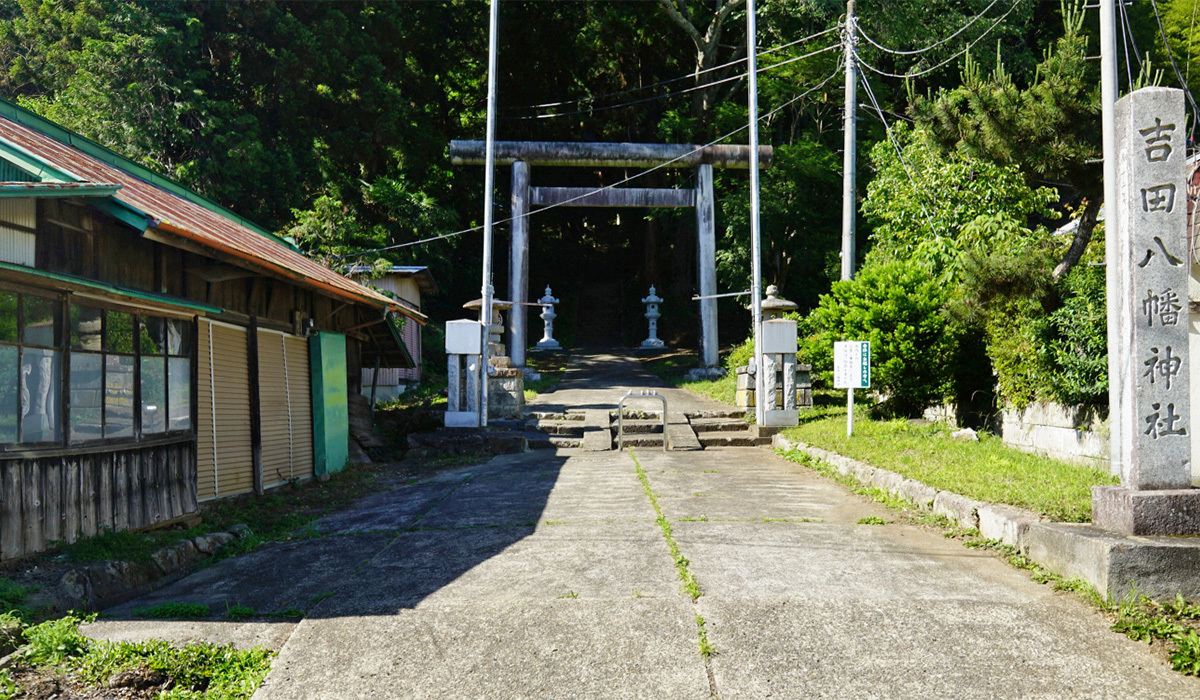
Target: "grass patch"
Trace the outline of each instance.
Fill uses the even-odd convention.
[[[27,596],[34,591],[7,578],[0,578],[0,614],[12,614],[21,619],[28,621],[33,611],[26,605]]]
[[[858,520],[856,524],[875,525],[886,525],[892,522],[876,516],[868,516]]]
[[[824,406],[822,414],[803,414],[801,425],[784,433],[788,437],[890,470],[940,490],[949,490],[974,499],[1023,507],[1062,522],[1087,522],[1091,516],[1091,487],[1116,484],[1116,478],[1097,469],[1070,464],[1008,448],[998,437],[982,433],[978,442],[954,440],[945,425],[915,426],[903,420],[876,421],[855,413],[855,436],[847,438],[845,434],[845,410]]]
[[[578,599],[579,597],[578,593],[574,591],[568,591],[567,593],[557,596],[558,599]]]
[[[137,669],[148,670],[162,678],[163,698],[239,700],[250,698],[266,676],[274,652],[259,648],[240,652],[231,645],[221,646],[204,643],[195,643],[180,647],[156,640],[135,643],[90,640],[79,631],[79,625],[94,620],[94,616],[80,617],[69,615],[25,629],[24,635],[27,642],[20,651],[19,663],[27,672],[35,669],[48,674],[69,674],[70,682],[79,685],[81,689],[106,687],[110,678],[119,673]],[[0,697],[17,686],[7,673],[0,681]]]
[[[1116,620],[1111,629],[1125,634],[1131,639],[1152,644],[1160,642],[1166,646],[1169,661],[1174,669],[1186,675],[1200,676],[1200,604],[1189,603],[1178,593],[1174,602],[1159,603],[1140,594],[1133,588],[1116,606]]]
[[[135,616],[148,619],[188,619],[209,617],[209,606],[201,603],[192,603],[172,602],[149,607],[137,608],[133,611]]]
[[[698,366],[698,360],[693,351],[681,351],[672,354],[655,357],[642,361],[647,369],[668,384],[731,406],[736,405],[736,376],[731,374],[715,380],[689,380],[686,375],[689,370]]]
[[[258,615],[254,608],[238,603],[231,604],[227,602],[224,617],[230,620],[242,620],[251,618]]]
[[[540,374],[540,379],[532,381],[526,380],[524,384],[524,397],[527,402],[531,400],[541,393],[548,393],[554,390],[564,377],[569,356],[564,353],[527,353],[526,360],[526,366]]]

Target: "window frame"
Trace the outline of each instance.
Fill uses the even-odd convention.
[[[16,442],[0,442],[0,458],[16,453],[29,453],[87,451],[106,446],[136,446],[143,443],[172,442],[195,437],[197,396],[195,375],[198,331],[196,316],[143,308],[75,294],[71,292],[33,287],[22,288],[10,283],[0,283],[0,292],[17,294],[17,342],[0,340],[0,345],[17,347],[19,368],[25,348],[50,349],[59,354],[60,362],[58,391],[54,392],[60,425],[58,440],[31,442],[21,441],[23,418],[18,376]],[[71,363],[75,355],[100,357],[100,420],[99,437],[72,440]],[[146,358],[161,358],[163,365],[164,431],[143,433],[141,372],[142,368],[141,332],[145,319],[154,318],[163,320],[160,353],[145,353]],[[107,390],[107,365],[109,356],[133,358],[133,435],[119,437],[104,437],[108,417]],[[22,342],[25,295],[50,298],[56,301],[59,340],[56,346],[35,345]],[[188,426],[172,430],[169,412],[170,390],[169,366],[171,358],[185,358],[190,362]],[[73,349],[71,339],[71,305],[102,310],[100,350]],[[126,313],[132,317],[132,353],[108,352],[108,312]],[[183,322],[191,333],[189,354],[171,354],[168,344],[166,326],[172,322]]]

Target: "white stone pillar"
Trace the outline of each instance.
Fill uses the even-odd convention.
[[[509,276],[509,300],[514,304],[508,319],[509,326],[508,351],[514,367],[523,368],[525,364],[526,352],[527,307],[523,305],[528,299],[529,235],[530,179],[530,165],[523,161],[516,161],[512,163],[511,238]]]
[[[1187,319],[1188,257],[1186,231],[1186,125],[1182,90],[1155,87],[1141,89],[1119,100],[1116,108],[1117,200],[1109,207],[1107,245],[1109,265],[1115,265],[1107,294],[1110,319],[1109,351],[1110,355],[1110,423],[1121,422],[1111,444],[1112,460],[1119,466],[1122,486],[1093,489],[1093,521],[1097,526],[1130,534],[1163,535],[1200,534],[1200,490],[1191,488],[1191,421]]]
[[[696,203],[695,208],[696,214],[698,243],[697,247],[698,263],[697,267],[699,296],[711,297],[717,293],[715,254],[716,247],[713,184],[713,168],[711,164],[701,164],[697,169]],[[700,303],[701,337],[701,366],[707,368],[718,367],[717,302],[716,298],[701,298]]]

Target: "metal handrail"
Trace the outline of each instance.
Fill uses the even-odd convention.
[[[656,398],[662,401],[662,418],[663,452],[668,451],[667,436],[667,401],[666,397],[651,389],[643,389],[639,390],[631,390],[621,398],[618,404],[618,434],[617,438],[619,451],[623,451],[623,412],[625,401],[631,398]]]

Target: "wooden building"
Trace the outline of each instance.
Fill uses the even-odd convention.
[[[9,559],[104,531],[148,527],[195,512],[203,501],[252,492],[342,469],[348,452],[348,392],[359,392],[363,366],[401,369],[413,366],[401,338],[405,327],[424,324],[421,313],[311,261],[294,245],[202,197],[102,147],[7,102],[0,102],[0,558]]]
[[[351,276],[375,288],[413,311],[422,312],[423,295],[437,294],[438,288],[427,266],[392,266],[376,279],[364,279],[374,270],[367,266],[356,266],[350,270]],[[362,371],[362,393],[369,397],[374,390],[376,400],[381,401],[394,399],[410,387],[420,383],[421,379],[422,345],[422,329],[420,324],[405,324],[401,334],[412,361],[412,366],[403,368],[382,368],[377,371],[372,367],[364,365]]]

